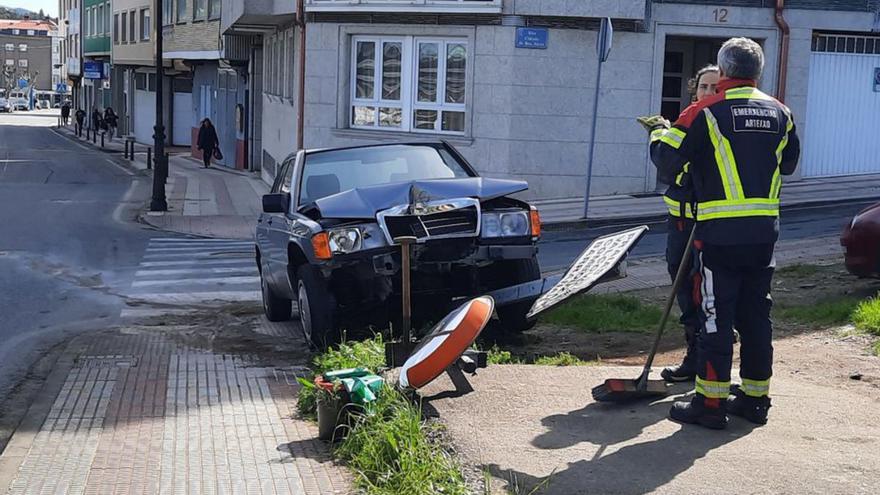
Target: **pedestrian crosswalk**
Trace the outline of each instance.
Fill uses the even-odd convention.
[[[188,311],[183,308],[174,309],[168,306],[185,306],[225,302],[258,303],[261,299],[259,274],[255,265],[253,241],[243,240],[182,238],[166,238],[151,238],[129,289],[125,292],[131,304],[122,313],[122,317],[144,317],[164,315]]]

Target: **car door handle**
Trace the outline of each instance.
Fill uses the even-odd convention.
[[[267,222],[270,225],[272,225],[273,221],[272,218],[269,218]]]

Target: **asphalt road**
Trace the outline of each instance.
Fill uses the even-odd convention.
[[[840,205],[804,208],[784,211],[781,217],[780,242],[834,236],[838,236],[854,215],[875,202],[866,202],[861,201]],[[560,232],[546,232],[543,236],[540,248],[539,259],[543,271],[550,272],[566,268],[594,238],[625,229],[632,226],[615,226],[592,229],[583,229]],[[634,249],[631,259],[650,257],[663,256],[665,252],[666,234],[666,223],[648,225],[650,230]]]
[[[135,205],[123,203],[135,177],[108,159],[108,155],[90,150],[54,133],[50,128],[57,116],[44,112],[22,113],[0,115],[0,401],[40,355],[72,333],[104,327],[118,317],[122,302],[117,291],[128,284],[151,232],[132,224],[113,220],[132,214],[125,209]]]

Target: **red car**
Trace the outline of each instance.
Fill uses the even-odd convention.
[[[841,244],[845,249],[845,264],[849,272],[860,277],[880,277],[880,202],[858,213],[845,228],[841,236]]]

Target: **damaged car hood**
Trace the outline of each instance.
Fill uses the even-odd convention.
[[[410,203],[411,191],[418,191],[419,201],[424,202],[457,198],[473,198],[485,201],[527,190],[528,184],[522,181],[473,177],[471,178],[423,180],[385,184],[348,190],[317,200],[315,203],[323,218],[373,218],[376,213],[394,206]]]

